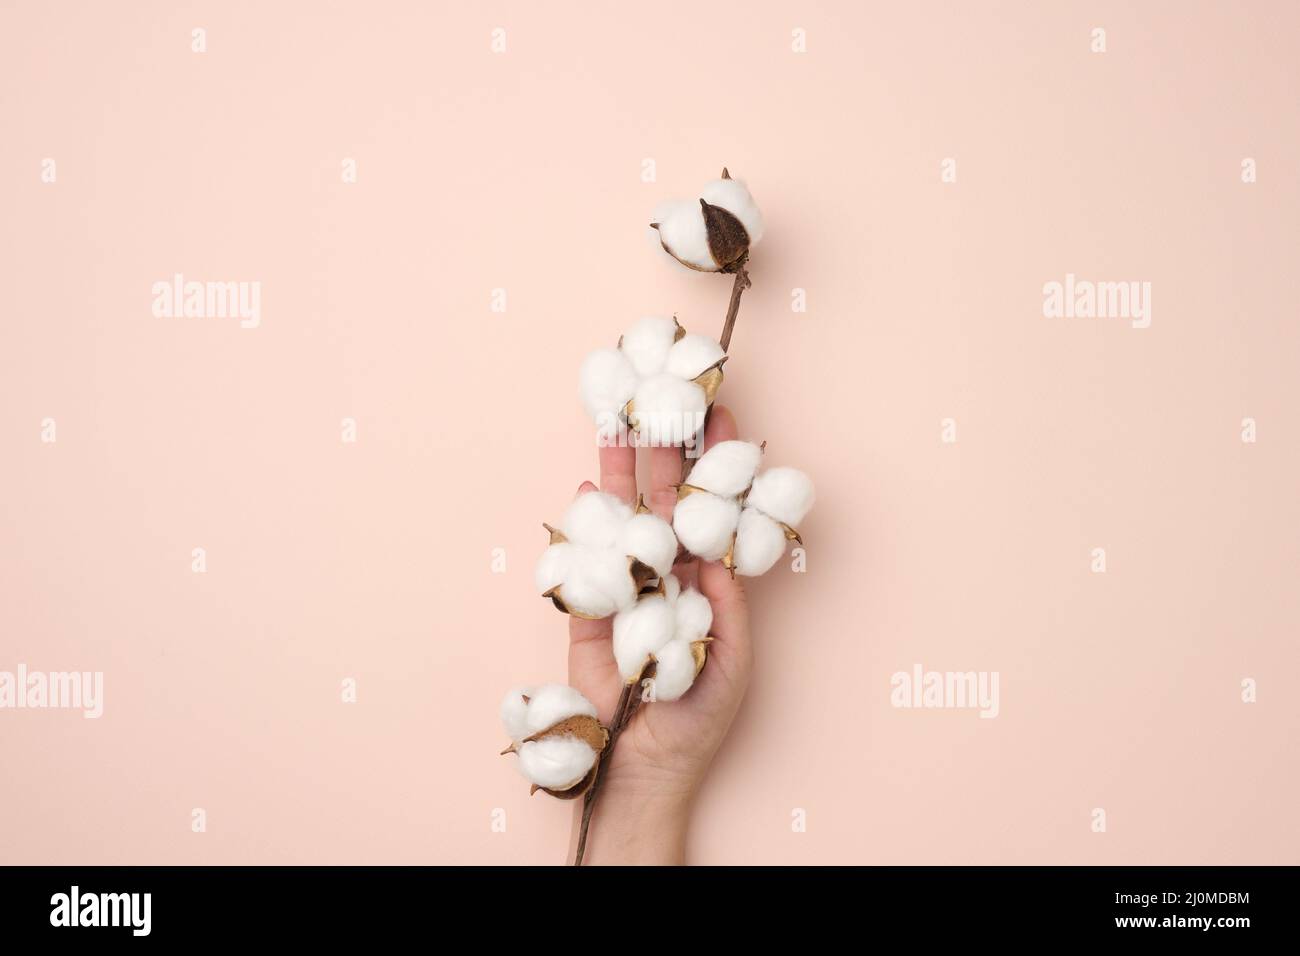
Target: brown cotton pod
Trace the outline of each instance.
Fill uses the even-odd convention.
[[[750,241],[748,233],[743,225],[735,215],[721,206],[713,205],[701,198],[700,202],[706,228],[707,239],[710,253],[719,266],[724,270],[738,261],[748,252]]]
[[[577,714],[562,720],[544,730],[523,739],[522,743],[536,742],[556,736],[574,736],[586,743],[599,754],[603,751],[608,742],[608,732],[596,717],[584,714]]]
[[[705,491],[707,490],[687,483],[683,483],[676,486],[677,496],[678,502],[692,494]]]
[[[530,795],[540,790],[560,799],[573,799],[584,794],[595,781],[603,752],[608,744],[609,735],[607,729],[594,717],[587,715],[575,715],[558,722],[545,730],[524,739],[521,743],[535,742],[558,736],[573,736],[584,742],[596,752],[596,759],[591,768],[582,778],[566,788],[558,789],[541,787],[535,784],[530,788]],[[517,748],[512,744],[504,753],[517,753]]]
[[[654,590],[652,583],[659,579],[659,573],[653,568],[630,555],[627,558],[629,575],[638,594]],[[550,600],[556,609],[573,617],[585,620],[602,620],[602,617],[582,612],[570,606],[563,596],[563,582],[543,592],[541,596]],[[550,545],[565,543],[569,540],[561,531],[544,522],[543,526],[550,535]],[[637,514],[649,513],[650,509],[645,506],[643,495],[638,498],[636,509]]]
[[[695,377],[692,381],[703,389],[706,401],[706,406],[712,406],[723,381],[723,375],[722,366],[729,357],[724,355],[718,362]]]
[[[602,618],[572,609],[564,600],[562,593],[562,585],[558,585],[542,593],[542,597],[550,599],[555,607],[563,613],[584,620],[598,620]]]
[[[658,573],[655,569],[633,557],[629,556],[629,572],[633,579],[638,593],[647,585],[659,577]]]
[[[692,642],[690,646],[692,657],[695,663],[695,677],[697,678],[704,668],[707,662],[708,652],[708,645],[715,639],[711,636],[706,636],[705,638]]]
[[[656,579],[654,583],[642,586],[638,593],[638,600],[642,597],[650,595],[657,595],[662,596],[666,594],[665,579],[661,577]]]

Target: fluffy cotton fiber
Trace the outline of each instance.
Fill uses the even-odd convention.
[[[566,578],[574,563],[577,548],[570,543],[562,542],[550,546],[543,553],[535,569],[535,580],[538,590],[543,593],[561,584]]]
[[[642,380],[637,388],[627,420],[649,446],[681,446],[688,437],[697,436],[703,427],[708,402],[703,388],[694,382],[664,372]]]
[[[636,601],[637,586],[631,575],[627,558],[614,549],[596,550],[579,548],[577,552],[578,556],[563,581],[558,585],[561,600],[570,613],[593,619],[603,618]]]
[[[736,440],[730,440],[717,443],[698,459],[690,473],[688,483],[722,497],[736,497],[742,494],[750,487],[759,466],[762,454],[761,448],[753,443]]]
[[[516,688],[507,693],[501,704],[502,722],[519,758],[519,769],[524,776],[537,786],[562,791],[580,782],[594,765],[598,754],[588,743],[572,735],[560,735],[527,742],[528,737],[543,733],[568,718],[581,715],[596,717],[596,708],[573,688],[559,684],[546,684],[536,687]]]
[[[643,596],[635,605],[619,612],[613,620],[613,649],[620,673],[628,682],[637,680],[651,660],[656,662],[653,689],[655,700],[670,701],[678,699],[692,686],[696,675],[696,664],[692,644],[706,639],[712,623],[712,610],[706,598],[694,589],[682,590],[676,578],[670,575],[664,581],[664,593]]]
[[[740,514],[740,507],[736,499],[720,497],[709,492],[700,491],[690,494],[678,501],[674,509],[673,526],[679,540],[689,552],[705,560],[720,560],[729,548]]]
[[[672,640],[659,649],[655,655],[657,663],[653,680],[653,698],[657,701],[671,702],[680,699],[693,684],[696,676],[696,661],[689,642],[682,640]]]
[[[634,515],[621,526],[616,548],[622,553],[636,558],[653,569],[659,577],[665,577],[670,571],[677,555],[678,543],[670,525],[655,515],[648,512]]]
[[[718,271],[719,267],[709,249],[707,229],[699,204],[693,200],[676,200],[660,205],[655,212],[655,226],[658,240],[666,252],[684,264],[701,271]]]
[[[561,531],[573,544],[594,548],[613,547],[624,524],[633,517],[633,509],[619,498],[603,492],[589,492],[578,496],[568,508],[561,523]]]
[[[693,379],[721,361],[725,354],[720,344],[715,340],[706,336],[695,334],[687,334],[673,345],[667,354],[664,370],[670,375],[684,379]]]
[[[625,680],[634,680],[639,677],[645,665],[655,652],[673,638],[676,624],[675,608],[670,604],[666,596],[648,595],[642,597],[636,604],[616,614],[613,623],[613,650],[618,667]]]
[[[628,359],[639,377],[647,377],[662,371],[667,363],[669,353],[675,342],[679,327],[675,320],[659,317],[647,317],[638,321],[623,336],[619,348]]]
[[[746,576],[759,576],[771,568],[785,551],[788,536],[810,511],[815,497],[812,482],[804,472],[783,466],[756,474],[762,451],[760,447],[747,442],[727,441],[714,446],[697,461],[687,481],[692,490],[678,501],[673,518],[674,531],[689,552],[706,560],[723,560],[730,550],[734,573]]]
[[[683,200],[664,204],[656,210],[654,221],[659,241],[666,252],[688,267],[702,271],[719,271],[732,263],[718,261],[709,240],[708,227],[700,202],[696,200]],[[748,244],[734,251],[737,255],[756,245],[762,239],[763,229],[762,216],[747,187],[741,180],[724,178],[707,183],[701,191],[700,200],[730,212],[741,224],[748,235]]]
[[[594,764],[597,756],[596,752],[583,741],[571,736],[560,736],[523,744],[518,751],[520,772],[536,786],[554,790],[563,791],[581,782]]]
[[[509,692],[503,700],[501,708],[502,719],[508,734],[515,742],[546,730],[563,720],[577,715],[597,716],[596,708],[577,689],[555,682],[532,687],[518,688]]]
[[[811,481],[805,473],[791,467],[776,467],[765,471],[755,478],[745,501],[747,507],[756,508],[777,521],[796,527],[802,522],[814,503],[814,489]]]
[[[736,573],[745,576],[759,576],[769,570],[784,553],[787,542],[785,531],[776,521],[754,508],[745,507],[742,512],[737,526],[733,559]]]
[[[559,530],[563,539],[550,545],[540,557],[535,570],[535,581],[540,593],[556,592],[567,611],[583,617],[602,618],[635,603],[639,584],[631,572],[633,558],[651,569],[660,579],[670,572],[677,550],[677,542],[671,526],[651,513],[635,514],[632,508],[614,496],[593,490],[579,496],[567,510]]]
[[[645,438],[644,444],[677,446],[696,436],[702,425],[710,394],[696,379],[718,364],[726,355],[718,343],[704,336],[687,334],[674,318],[650,317],[640,320],[623,336],[617,349],[599,349],[587,356],[580,370],[580,391],[584,405],[605,439],[615,436],[625,413],[627,423]]]
[[[595,421],[604,437],[611,438],[616,435],[619,425],[618,413],[635,394],[638,378],[634,365],[621,349],[601,348],[589,354],[580,368],[580,392],[585,408]]]

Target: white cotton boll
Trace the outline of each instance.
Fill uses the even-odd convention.
[[[501,719],[507,735],[512,741],[518,742],[531,733],[527,728],[528,703],[524,700],[525,696],[531,698],[534,689],[525,687],[511,689],[502,700],[500,711]]]
[[[636,514],[623,525],[619,533],[617,548],[621,553],[631,556],[654,569],[659,578],[667,575],[671,570],[677,554],[677,540],[670,525],[656,515],[649,513]]]
[[[544,593],[563,582],[573,564],[575,552],[575,546],[565,541],[548,546],[539,559],[535,571],[535,581],[539,593]]]
[[[674,634],[676,639],[690,642],[702,639],[707,636],[712,624],[713,616],[710,603],[704,595],[695,589],[687,589],[680,594],[675,603],[675,625]]]
[[[632,363],[620,349],[604,348],[591,352],[582,363],[579,376],[581,397],[588,414],[598,422],[613,426],[617,420],[617,415],[634,394],[638,378]]]
[[[594,548],[609,548],[615,545],[620,529],[633,513],[631,508],[615,496],[603,492],[591,491],[578,496],[567,510],[561,523],[561,532],[573,543]]]
[[[675,701],[685,694],[693,684],[695,677],[695,662],[688,640],[673,640],[661,647],[656,655],[657,664],[654,676],[654,700],[664,702]]]
[[[715,365],[724,357],[725,353],[717,341],[704,335],[688,334],[672,345],[668,353],[665,368],[667,373],[685,379],[694,379],[707,369]]]
[[[730,546],[740,515],[740,507],[736,501],[704,492],[695,492],[680,500],[674,510],[673,526],[679,540],[689,552],[705,560],[718,560],[722,558]]]
[[[784,530],[776,521],[753,508],[746,507],[740,517],[735,542],[733,557],[736,574],[744,576],[760,576],[772,567],[785,551],[787,541]]]
[[[710,252],[707,231],[701,208],[697,200],[683,200],[664,205],[658,228],[660,241],[675,257],[693,267],[705,271],[718,271],[719,267]]]
[[[637,596],[636,585],[630,573],[628,557],[614,548],[604,549],[583,549],[576,554],[575,559],[561,586],[560,596],[569,611],[592,618],[604,618],[633,603]]]
[[[765,471],[756,478],[746,499],[746,505],[758,509],[778,521],[796,528],[811,508],[815,498],[813,485],[810,478],[803,472],[790,467],[777,467]]]
[[[689,484],[706,490],[723,497],[736,497],[749,488],[762,457],[762,449],[753,443],[735,440],[728,440],[716,444],[697,460],[687,480]]]
[[[679,582],[675,575],[670,574],[663,578],[664,590],[664,595],[666,599],[670,604],[674,604],[677,600],[681,591],[681,587]]]
[[[664,596],[644,596],[634,605],[616,615],[613,622],[613,650],[620,673],[625,680],[633,680],[639,676],[648,658],[674,637],[675,615],[671,604]]]
[[[678,330],[677,324],[673,319],[658,317],[647,317],[639,320],[623,335],[620,347],[638,376],[642,378],[657,374],[663,370]]]
[[[535,688],[530,692],[525,724],[526,731],[520,738],[540,733],[552,727],[561,721],[576,715],[597,716],[596,708],[577,690],[567,685],[555,683],[549,683]]]
[[[733,214],[743,225],[749,237],[751,248],[761,240],[763,233],[763,222],[761,214],[748,189],[743,181],[734,179],[721,179],[712,181],[705,185],[700,196],[711,205],[720,206]]]
[[[681,446],[685,439],[696,434],[702,428],[707,405],[704,389],[693,382],[665,373],[642,380],[633,399],[633,411],[629,417],[646,444],[657,446]]]
[[[591,769],[596,759],[596,753],[587,743],[575,737],[566,735],[523,744],[518,751],[520,772],[529,780],[540,787],[555,790],[565,790],[581,781]]]

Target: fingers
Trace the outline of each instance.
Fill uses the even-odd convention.
[[[697,587],[709,600],[714,612],[712,635],[731,652],[746,660],[749,652],[749,632],[748,611],[744,587],[740,580],[733,577],[720,562],[701,562],[698,568]],[[723,441],[737,439],[739,432],[734,416],[725,406],[714,406],[706,430],[704,446],[706,450]]]
[[[612,638],[612,622],[610,618],[591,620],[569,615],[569,622],[570,646],[601,640],[608,640]]]
[[[614,495],[630,505],[635,503],[636,495],[636,449],[630,444],[624,446],[612,445],[599,447],[599,456],[600,490]]]
[[[646,503],[657,516],[671,523],[673,510],[677,499],[676,485],[682,481],[682,451],[680,447],[652,447],[648,449],[650,457],[650,489],[646,497]]]
[[[749,649],[749,619],[746,593],[739,578],[734,578],[720,562],[699,562],[697,587],[710,602],[713,612],[713,621],[710,633],[730,654],[740,658],[748,657]]]
[[[738,429],[734,416],[726,406],[715,405],[710,413],[705,433],[704,447],[705,451],[722,441],[738,439]]]

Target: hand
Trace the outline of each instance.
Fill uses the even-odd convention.
[[[743,586],[719,563],[692,559],[679,562],[673,569],[683,587],[694,586],[711,602],[713,618],[707,664],[689,691],[677,702],[644,702],[619,738],[613,754],[601,767],[602,782],[588,836],[584,862],[588,864],[679,864],[685,861],[685,838],[692,799],[735,716],[750,679],[752,659],[747,606]],[[612,619],[594,621],[570,617],[569,683],[594,703],[607,726],[625,682],[617,669],[612,649]],[[683,455],[681,448],[650,448],[650,484],[644,503],[670,523],[677,496],[674,486],[681,481]],[[599,450],[600,489],[633,504],[636,500],[636,448],[608,447]],[[735,420],[725,407],[714,407],[709,417],[703,448],[738,437]],[[576,802],[570,860],[576,843],[583,800]],[[590,482],[585,482],[578,493],[596,490]]]

